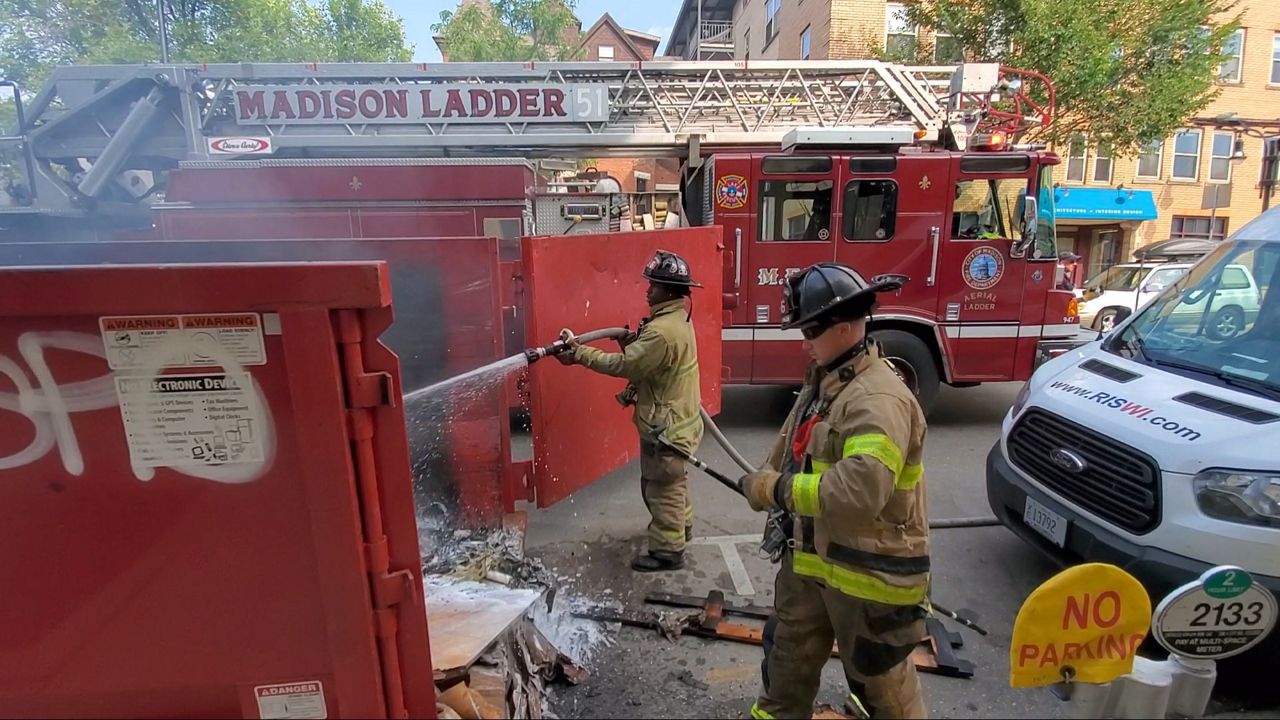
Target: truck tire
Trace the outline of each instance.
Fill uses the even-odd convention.
[[[926,416],[930,413],[936,400],[940,384],[940,374],[933,354],[925,342],[913,334],[901,330],[886,329],[871,332],[871,336],[881,347],[884,355],[895,367],[915,394],[920,405]]]

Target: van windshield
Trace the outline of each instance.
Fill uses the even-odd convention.
[[[1280,242],[1238,241],[1223,245],[1168,288],[1104,344],[1105,349],[1116,354],[1183,374],[1273,399],[1280,399],[1280,287]]]

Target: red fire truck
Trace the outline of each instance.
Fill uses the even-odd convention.
[[[684,224],[721,226],[724,234],[723,354],[728,383],[797,383],[805,367],[797,333],[780,329],[780,286],[789,271],[823,260],[850,263],[869,275],[900,272],[911,278],[902,291],[884,300],[870,328],[930,407],[940,386],[1027,379],[1039,362],[1074,345],[1079,323],[1072,293],[1058,290],[1051,171],[1057,156],[1012,140],[1052,117],[1052,88],[1042,76],[992,65],[910,67],[871,61],[739,63],[539,63],[535,64],[96,66],[61,68],[20,114],[18,134],[0,139],[0,165],[7,159],[9,180],[0,196],[0,239],[158,237],[162,239],[375,238],[488,235],[503,238],[504,304],[509,317],[522,312],[518,237],[628,228],[617,220],[636,206],[615,194],[539,193],[534,157],[681,156]],[[507,347],[521,348],[520,322],[510,322]]]

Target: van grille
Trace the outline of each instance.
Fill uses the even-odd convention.
[[[1134,533],[1147,533],[1158,525],[1160,517],[1160,477],[1157,464],[1148,456],[1125,444],[1056,415],[1033,407],[1016,422],[1007,442],[1011,462],[1056,493],[1105,520]],[[1083,468],[1076,469],[1070,455],[1083,461]]]

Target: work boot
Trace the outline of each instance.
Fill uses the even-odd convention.
[[[645,555],[640,555],[633,559],[631,563],[632,569],[639,572],[653,572],[677,570],[684,567],[684,551],[679,552],[665,551],[652,551]]]

